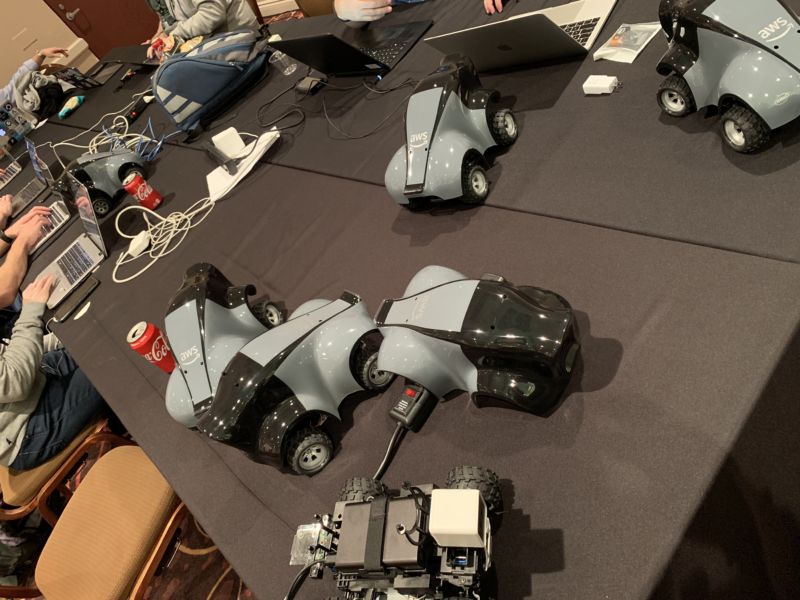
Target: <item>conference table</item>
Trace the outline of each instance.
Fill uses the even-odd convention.
[[[141,319],[163,326],[164,313],[188,266],[211,262],[235,284],[249,284],[292,309],[311,298],[337,298],[345,289],[359,294],[373,315],[384,298],[400,297],[409,279],[423,266],[441,264],[473,277],[496,272],[514,283],[552,289],[567,298],[575,310],[581,345],[580,365],[559,408],[547,418],[500,408],[477,408],[464,393],[439,404],[422,430],[406,437],[384,479],[394,489],[404,482],[442,484],[452,466],[474,463],[495,470],[501,479],[506,511],[493,541],[499,600],[678,597],[688,570],[690,590],[708,590],[704,597],[791,597],[798,584],[796,534],[799,513],[797,415],[800,305],[799,216],[791,182],[798,151],[791,125],[759,156],[740,156],[723,149],[714,119],[696,115],[676,123],[660,117],[654,96],[660,79],[652,68],[665,44],[658,37],[633,65],[572,60],[482,76],[514,107],[522,128],[516,145],[493,158],[491,195],[483,207],[466,207],[450,202],[416,213],[393,204],[382,187],[383,169],[403,139],[402,107],[376,134],[357,140],[337,139],[322,111],[349,132],[367,131],[409,96],[411,85],[381,95],[338,79],[315,96],[296,100],[307,116],[302,126],[283,130],[280,142],[176,249],[129,284],[112,283],[113,265],[127,243],[114,232],[113,215],[102,224],[112,254],[95,274],[101,282],[85,315],[54,328],[127,429],[161,471],[257,598],[282,599],[297,571],[287,565],[294,530],[331,509],[346,478],[373,474],[393,431],[388,411],[403,387],[399,380],[381,395],[356,394],[342,404],[337,455],[324,471],[310,478],[282,472],[178,424],[165,412],[166,375],[127,347],[126,332]],[[197,144],[186,144],[177,134],[164,147],[147,178],[167,198],[158,213],[182,211],[207,194],[205,175],[217,165]],[[123,107],[149,84],[142,74],[117,91],[114,81],[89,93],[87,103],[65,122],[50,122],[31,135],[36,144],[90,138],[102,129],[100,117]],[[272,72],[210,131],[233,126],[259,134],[258,109],[281,112],[273,97],[295,81]],[[476,3],[453,11],[445,0],[432,1],[393,13],[387,21],[433,19],[432,34],[488,21]],[[421,42],[380,85],[389,89],[431,73],[441,58]],[[620,0],[600,40],[606,39],[619,24],[655,20],[657,3]],[[579,86],[590,73],[618,74],[625,87],[608,98],[584,98]],[[31,264],[30,279],[81,231],[76,222]],[[282,37],[338,27],[330,17],[281,24]],[[298,598],[321,598],[337,594],[330,572],[322,581],[308,581]],[[157,105],[143,114],[160,134],[175,130]],[[512,13],[554,4],[525,0],[506,7]],[[11,192],[31,175],[29,167],[8,186]],[[58,150],[71,159],[80,150],[64,146]]]

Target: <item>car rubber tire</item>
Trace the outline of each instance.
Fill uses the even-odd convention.
[[[485,201],[488,196],[489,190],[489,184],[488,177],[484,168],[472,160],[465,158],[462,167],[462,201],[468,204],[479,204]]]
[[[453,468],[448,474],[446,481],[447,489],[474,489],[479,490],[486,504],[490,515],[499,513],[502,509],[502,496],[499,478],[496,473],[486,468],[475,466],[459,466]]]
[[[518,126],[513,112],[508,107],[497,111],[491,115],[490,124],[490,128],[493,138],[498,146],[507,147],[513,144],[518,139]]]
[[[112,211],[111,202],[105,195],[100,195],[92,199],[92,206],[94,211],[97,218],[102,218],[106,216]]]
[[[662,81],[657,94],[657,101],[662,111],[666,114],[673,117],[683,117],[696,111],[696,104],[690,86],[683,77],[676,75],[671,75]]]
[[[385,495],[386,489],[382,482],[374,479],[362,478],[351,478],[346,481],[339,494],[339,501],[354,502],[361,502],[376,497]]]
[[[359,358],[356,365],[357,379],[361,386],[365,389],[371,391],[382,391],[388,388],[394,380],[395,375],[387,371],[383,371],[377,368],[378,353],[377,349],[371,350],[366,347],[361,350]]]
[[[269,329],[271,329],[285,322],[285,316],[279,307],[274,303],[267,301],[261,301],[253,304],[250,308],[252,313],[260,323]]]
[[[721,127],[723,140],[734,150],[741,153],[753,153],[763,148],[768,142],[771,136],[771,131],[769,127],[759,115],[744,105],[737,104],[725,111],[721,118]]]
[[[329,435],[323,431],[318,429],[304,428],[292,433],[287,449],[286,458],[288,466],[297,474],[311,476],[321,471],[330,461],[333,457],[334,449],[333,443]]]

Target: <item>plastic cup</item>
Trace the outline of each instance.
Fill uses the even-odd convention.
[[[293,62],[286,54],[280,51],[274,51],[270,57],[269,62],[271,66],[278,69],[283,75],[288,76],[295,72],[297,68],[297,64]]]

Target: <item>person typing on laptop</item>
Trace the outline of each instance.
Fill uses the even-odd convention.
[[[11,196],[7,195],[0,198],[0,232],[0,256],[6,256],[5,260],[0,267],[0,308],[8,307],[13,304],[27,271],[29,252],[44,235],[44,227],[48,222],[50,207],[35,207],[10,226],[5,228],[6,223],[11,213]]]
[[[54,282],[52,274],[37,279],[26,287],[22,294],[22,310],[13,328],[10,340],[0,346],[0,458],[0,463],[17,471],[25,471],[40,465],[64,449],[74,438],[105,406],[100,395],[69,354],[63,349],[45,352],[43,337],[43,313]]]
[[[392,4],[397,3],[392,0],[333,0],[333,10],[341,20],[359,23],[377,21],[392,11]],[[484,4],[487,13],[492,14],[502,11],[502,0],[481,0]]]

